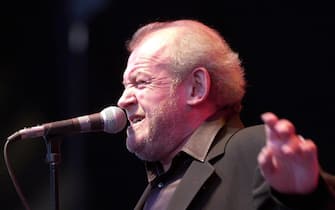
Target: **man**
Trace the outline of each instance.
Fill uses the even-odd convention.
[[[290,209],[334,209],[331,191],[321,174],[318,163],[316,145],[310,140],[306,140],[296,134],[292,122],[278,118],[272,113],[266,113],[261,116],[266,126],[261,125],[245,128],[240,120],[241,102],[245,92],[244,72],[237,54],[233,52],[223,38],[213,29],[195,20],[179,20],[168,22],[155,22],[144,26],[135,33],[128,44],[130,55],[123,79],[125,89],[117,104],[126,111],[130,124],[127,130],[127,138],[126,142],[128,150],[145,161],[149,184],[135,208],[136,209],[166,209],[170,210],[195,209],[223,210]]]

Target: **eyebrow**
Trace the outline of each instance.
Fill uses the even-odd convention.
[[[141,75],[149,76],[149,74],[143,71],[135,69],[133,69],[133,71],[132,69],[130,73],[129,71],[128,80],[129,81],[131,82],[132,81],[137,77]],[[128,83],[127,82],[126,83],[124,79],[122,82],[122,83],[124,86]]]

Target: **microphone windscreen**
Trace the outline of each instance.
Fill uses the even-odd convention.
[[[101,113],[104,123],[104,131],[108,133],[115,133],[119,132],[124,129],[127,123],[127,118],[125,112],[120,108],[115,106],[111,106],[102,110]]]

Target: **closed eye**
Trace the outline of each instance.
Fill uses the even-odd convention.
[[[150,85],[150,81],[148,80],[136,80],[134,85],[138,88],[143,88],[147,86],[149,83]]]

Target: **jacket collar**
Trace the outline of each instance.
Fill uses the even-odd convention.
[[[224,155],[225,148],[229,140],[239,129],[243,128],[243,125],[238,115],[234,115],[226,123],[220,119],[215,123],[206,125],[207,129],[214,129],[211,131],[218,130],[210,136],[212,144],[206,151],[207,156],[204,157],[200,155],[201,156],[200,161],[192,161],[184,176],[170,201],[167,210],[175,210],[186,209],[187,207],[198,192],[211,175],[215,173],[215,169],[209,161],[220,155]],[[149,184],[142,195],[135,208],[135,210],[141,210],[149,193],[151,188],[150,184]],[[205,137],[206,132],[200,130],[195,133],[191,138],[201,142],[201,136],[203,139],[210,138],[206,135]],[[222,126],[217,127],[218,123]],[[201,161],[202,157],[205,161]]]
[[[220,155],[224,155],[225,149],[227,144],[232,136],[239,130],[244,127],[238,116],[235,116],[227,122],[225,126],[220,129],[217,134],[213,141],[213,145],[212,145],[206,158],[204,162],[197,161],[193,161],[190,166],[187,170],[174,194],[169,203],[167,210],[174,210],[187,209],[192,200],[204,184],[215,171],[214,167],[209,161]]]

